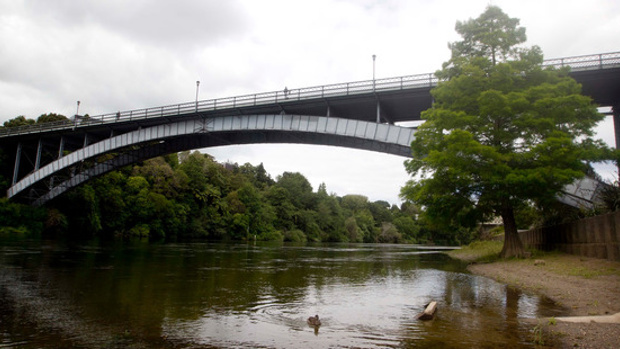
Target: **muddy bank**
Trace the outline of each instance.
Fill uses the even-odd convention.
[[[562,254],[550,254],[530,259],[499,261],[483,264],[472,264],[467,268],[472,273],[488,277],[503,283],[546,296],[567,309],[572,316],[586,316],[611,315],[620,312],[620,262],[609,261]],[[547,346],[563,348],[620,348],[620,323],[573,323],[563,322],[556,319],[539,319],[533,323],[533,339],[542,341]],[[539,329],[542,329],[542,333],[536,333]]]

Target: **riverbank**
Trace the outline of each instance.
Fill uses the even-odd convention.
[[[477,249],[482,253],[476,253],[470,249],[458,250],[449,253],[452,257],[472,263],[467,269],[474,274],[491,278],[511,286],[546,296],[567,309],[570,316],[589,316],[612,315],[620,312],[620,262],[587,258],[559,253],[535,253],[534,257],[525,259],[495,260],[491,257],[498,246],[491,244],[483,244]],[[538,319],[532,323],[533,340],[547,346],[562,348],[618,348],[620,344],[620,324],[588,322],[582,323],[571,323],[553,319]]]

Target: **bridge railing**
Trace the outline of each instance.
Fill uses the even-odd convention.
[[[269,92],[183,103],[171,105],[117,112],[88,117],[74,116],[72,120],[59,121],[19,127],[0,128],[0,138],[15,135],[48,132],[86,127],[98,124],[108,124],[152,118],[165,117],[227,109],[283,103],[303,100],[397,90],[420,87],[434,87],[438,81],[433,73],[422,74],[363,81],[341,83],[295,89],[287,89]],[[563,67],[568,66],[574,71],[600,69],[611,67],[620,66],[620,52],[609,53],[545,60],[543,66]]]
[[[265,105],[337,96],[343,96],[359,94],[427,86],[431,87],[437,84],[437,79],[433,73],[423,74],[381,79],[342,83],[304,88],[269,92],[184,103],[150,108],[122,111],[95,116],[74,116],[72,120],[67,120],[24,126],[5,128],[0,128],[0,137],[21,134],[38,133],[79,128],[102,124],[141,120],[149,118],[166,117],[219,110]]]
[[[547,67],[552,66],[558,68],[565,67],[569,67],[574,71],[593,70],[620,65],[620,52],[613,53],[609,53],[590,55],[586,55],[564,58],[553,59],[545,60],[543,63],[543,67]]]

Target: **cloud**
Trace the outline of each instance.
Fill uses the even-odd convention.
[[[69,0],[52,1],[34,0],[26,3],[26,11],[40,21],[56,26],[61,26],[76,30],[95,26],[144,45],[165,46],[174,48],[213,45],[222,40],[243,34],[248,20],[246,13],[237,1],[200,1],[186,0],[164,1],[135,0],[131,1],[111,0],[104,1],[90,0],[73,1]]]
[[[0,79],[9,89],[16,85],[29,86],[31,96],[44,94],[52,96],[54,103],[29,107],[18,111],[4,110],[2,118],[7,119],[20,114],[39,114],[52,111],[68,114],[77,100],[81,100],[90,114],[106,113],[114,110],[146,107],[180,102],[192,99],[194,82],[199,74],[194,68],[197,49],[212,47],[240,37],[247,29],[246,13],[237,1],[192,1],[184,0],[175,2],[125,1],[31,1],[0,5],[0,38],[4,47],[0,60]],[[178,90],[181,85],[187,85],[187,91]]]

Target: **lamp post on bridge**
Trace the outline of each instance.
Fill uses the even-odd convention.
[[[78,124],[78,119],[80,118],[79,113],[80,102],[81,103],[78,99],[77,104],[76,113],[73,118],[74,125],[74,129]]]
[[[374,54],[372,55],[373,63],[373,88],[374,90],[375,82],[375,67],[376,55]]]
[[[380,108],[380,104],[378,99],[377,98],[376,107],[376,120],[377,124],[379,124],[381,119],[380,116],[381,113]],[[376,55],[374,54],[372,55],[373,63],[373,92],[374,92],[376,87],[375,76],[375,69]]]
[[[199,88],[200,82],[198,79],[196,82],[196,94],[195,103],[195,107],[196,113],[198,110],[198,102]]]

